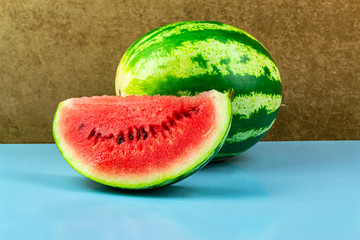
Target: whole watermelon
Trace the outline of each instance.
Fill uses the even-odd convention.
[[[233,117],[231,130],[224,146],[215,158],[220,159],[235,156],[245,151],[258,142],[267,132],[275,121],[281,103],[282,89],[279,71],[274,61],[263,45],[247,33],[233,26],[219,22],[201,21],[185,21],[160,27],[144,35],[130,46],[123,56],[118,67],[115,81],[116,89],[116,94],[124,96],[129,95],[194,95],[200,92],[214,89],[225,92],[234,89],[235,93],[232,104]]]

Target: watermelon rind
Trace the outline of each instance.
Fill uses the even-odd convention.
[[[211,21],[185,21],[162,26],[147,33],[132,44],[126,51],[121,59],[116,73],[115,86],[116,94],[121,96],[134,95],[195,95],[200,92],[215,89],[222,93],[234,88],[235,93],[232,105],[233,118],[232,125],[224,146],[215,158],[217,160],[235,156],[245,151],[262,139],[274,123],[279,111],[282,99],[282,90],[280,74],[275,62],[265,47],[256,39],[248,33],[236,27],[224,23]]]
[[[205,145],[200,149],[194,149],[191,164],[184,166],[178,166],[170,172],[154,176],[153,178],[143,180],[108,178],[105,176],[99,176],[99,174],[95,174],[89,169],[78,161],[78,157],[77,152],[62,139],[60,130],[58,126],[58,122],[60,118],[62,108],[68,104],[68,100],[64,101],[59,104],[54,117],[53,126],[53,134],[55,142],[60,152],[69,165],[78,172],[88,178],[102,184],[118,188],[135,190],[146,189],[150,189],[168,185],[175,183],[191,175],[209,163],[220,150],[224,143],[230,129],[232,116],[231,111],[231,101],[229,93],[221,93],[214,90],[210,92],[214,99],[218,126],[217,132],[212,135],[209,140],[209,144]]]

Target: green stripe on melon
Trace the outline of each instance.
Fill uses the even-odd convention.
[[[222,23],[202,21],[191,21],[171,24],[155,29],[142,37],[129,47],[120,62],[117,72],[115,84],[117,94],[125,95],[195,95],[200,92],[215,89],[222,92],[226,92],[230,89],[234,89],[235,93],[234,100],[232,104],[233,117],[231,130],[225,145],[217,157],[234,156],[248,149],[263,137],[273,124],[278,112],[281,103],[282,91],[280,76],[277,66],[263,45],[249,34],[233,26]]]

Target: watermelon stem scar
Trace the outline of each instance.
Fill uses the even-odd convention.
[[[54,118],[53,129],[55,142],[66,161],[77,171],[83,175],[93,180],[106,185],[127,189],[148,189],[168,185],[181,180],[205,166],[217,153],[223,145],[231,125],[231,102],[229,93],[223,93],[213,90],[192,97],[188,96],[179,97],[171,96],[106,96],[86,98],[73,98],[60,103]]]

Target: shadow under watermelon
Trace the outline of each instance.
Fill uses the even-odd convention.
[[[185,179],[172,185],[160,188],[145,190],[125,190],[107,186],[88,180],[84,186],[94,191],[106,194],[110,194],[130,196],[146,198],[163,198],[167,197],[176,199],[179,198],[241,198],[261,196],[267,196],[266,192],[259,182],[250,174],[237,163],[242,162],[247,162],[246,156],[240,156],[219,162],[212,163]]]

